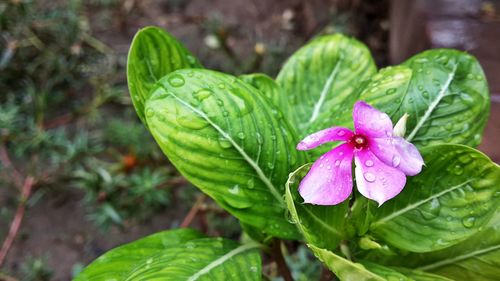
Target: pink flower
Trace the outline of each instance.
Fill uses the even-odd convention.
[[[415,146],[403,138],[393,136],[393,128],[391,120],[387,114],[379,111],[362,101],[358,101],[354,106],[353,115],[355,132],[343,127],[333,127],[315,133],[308,136],[297,145],[297,150],[309,150],[327,142],[336,141],[343,141],[345,142],[323,155],[315,162],[300,184],[299,191],[305,202],[318,205],[336,205],[347,199],[351,193],[353,185],[352,176],[352,161],[354,157],[356,183],[359,191],[363,196],[376,201],[381,205],[401,192],[406,182],[406,175],[412,176],[418,174],[422,170],[423,159]]]

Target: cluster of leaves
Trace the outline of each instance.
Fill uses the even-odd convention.
[[[109,278],[134,280],[158,278],[164,280],[260,280],[262,276],[258,248],[265,248],[269,237],[303,240],[316,256],[342,280],[448,280],[453,279],[494,280],[499,274],[500,239],[498,210],[500,179],[500,167],[474,148],[479,144],[489,111],[489,95],[483,71],[476,59],[467,53],[444,49],[423,52],[398,65],[377,70],[369,51],[362,43],[339,34],[315,38],[289,58],[275,80],[263,74],[249,74],[238,77],[205,69],[184,46],[163,30],[152,26],[137,32],[129,52],[128,73],[129,88],[136,111],[163,151],[174,165],[186,178],[239,220],[247,234],[257,241],[238,245],[223,238],[204,238],[187,229],[163,232],[113,250],[92,263],[76,280],[99,280]],[[404,113],[409,113],[407,138],[419,148],[426,163],[423,173],[409,179],[403,193],[380,207],[360,196],[353,196],[350,201],[334,206],[303,205],[296,187],[309,167],[306,163],[333,147],[331,143],[305,154],[294,149],[298,140],[312,132],[334,125],[352,128],[350,112],[355,101],[361,99],[387,113],[395,123]]]

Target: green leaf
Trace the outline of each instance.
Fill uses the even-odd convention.
[[[395,270],[372,262],[366,261],[360,261],[361,264],[368,270],[376,274],[385,278],[385,280],[390,280],[407,281],[411,281],[414,279],[409,278],[403,274]]]
[[[222,207],[246,224],[252,225],[270,235],[283,238],[296,238],[300,237],[295,227],[286,220],[283,198],[285,184],[289,171],[293,170],[303,161],[301,155],[295,148],[297,138],[293,129],[280,114],[274,115],[269,99],[265,98],[253,87],[233,76],[208,70],[194,69],[192,70],[179,70],[164,77],[146,104],[146,118],[151,132],[163,151],[180,172],[192,183],[215,200]]]
[[[350,111],[356,99],[352,94],[360,83],[376,72],[376,67],[369,51],[361,42],[340,34],[335,34],[316,38],[293,54],[284,65],[277,78],[277,83],[281,86],[291,105],[290,111],[293,112],[294,120],[302,138],[317,129],[317,123],[323,124],[326,118],[329,127],[335,125],[335,117],[344,114],[344,109]]]
[[[270,77],[265,74],[256,73],[254,74],[241,75],[239,78],[245,82],[255,87],[262,93],[271,100],[272,104],[278,108],[286,116],[288,120],[292,120],[289,116],[289,105],[287,97],[283,92],[280,86]]]
[[[449,247],[462,241],[478,232],[490,219],[494,213],[499,203],[500,179],[500,167],[494,163],[482,153],[469,147],[461,145],[436,145],[421,150],[426,166],[418,176],[410,177],[402,193],[379,208],[370,227],[370,232],[376,237],[398,248],[414,252],[429,252]]]
[[[408,269],[409,268],[394,267],[393,269],[398,271],[402,273],[413,280],[418,281],[452,281],[454,280],[439,275],[433,274],[418,270]]]
[[[137,32],[131,44],[129,51],[127,65],[127,78],[129,90],[136,112],[145,125],[144,105],[151,93],[151,91],[157,81],[167,74],[175,70],[185,68],[200,68],[202,67],[198,60],[178,41],[171,35],[162,29],[154,26],[150,26],[142,29]]]
[[[301,203],[302,199],[297,191],[300,182],[310,169],[311,164],[306,164],[295,171],[291,173],[285,187],[285,200],[292,220],[303,235],[306,242],[317,247],[328,249],[335,249],[341,240],[347,237],[345,229],[345,218],[348,208],[348,200],[342,203],[334,206],[321,206]]]
[[[154,234],[125,245],[116,248],[109,251],[95,260],[82,271],[73,281],[79,281],[122,280],[131,273],[133,268],[159,253],[177,245],[185,243],[194,239],[203,238],[202,234],[196,231],[189,229],[176,229],[178,230],[165,231]]]
[[[254,243],[250,244],[240,245],[233,241],[220,238],[203,238],[190,241],[184,244],[174,246],[164,251],[153,256],[149,259],[137,265],[131,273],[124,280],[132,280],[136,281],[143,280],[173,281],[182,280],[190,281],[199,280],[261,280],[262,270],[262,265],[260,254],[258,250],[259,244]]]
[[[362,264],[353,262],[341,257],[330,251],[323,249],[317,247],[313,245],[308,245],[318,259],[326,265],[331,271],[335,273],[337,277],[341,280],[371,281],[384,281],[389,280],[384,277],[388,275],[397,274],[399,278],[400,274],[395,273],[389,269],[384,268],[381,266],[375,266],[380,273],[384,273],[381,275],[377,274],[369,270]],[[408,280],[407,278],[402,280]]]
[[[485,76],[477,60],[469,54],[454,50],[439,49],[428,51],[418,54],[399,66],[382,69],[360,88],[359,99],[364,100],[390,115],[394,123],[405,113],[409,114],[407,126],[407,139],[420,147],[443,143],[452,143],[476,146],[480,143],[482,133],[489,115],[489,93]]]

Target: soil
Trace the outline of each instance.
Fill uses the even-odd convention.
[[[248,70],[238,64],[247,64],[254,55],[255,43],[263,43],[272,56],[265,56],[260,68],[271,74],[275,73],[287,56],[315,34],[327,28],[350,34],[362,40],[372,49],[379,66],[387,65],[387,23],[388,1],[361,4],[357,1],[327,0],[302,1],[234,0],[230,1],[218,0],[205,1],[201,0],[145,0],[141,1],[124,1],[116,10],[104,12],[95,11],[90,8],[87,12],[95,36],[113,49],[124,60],[133,35],[138,29],[148,25],[162,26],[182,41],[207,67],[231,72]],[[19,272],[20,264],[29,256],[46,256],[48,265],[53,271],[53,280],[71,280],[71,268],[76,264],[86,264],[109,249],[152,233],[178,225],[191,207],[175,205],[151,218],[148,222],[132,225],[122,229],[114,228],[105,233],[99,230],[87,219],[85,210],[81,204],[83,193],[71,187],[49,191],[38,203],[28,209],[19,235],[6,260],[6,269],[10,272]],[[492,111],[481,149],[495,161],[500,163],[500,151],[495,143],[500,134],[500,107],[498,102],[492,104]],[[241,61],[231,61],[227,54],[209,49],[203,39],[212,32],[218,32],[227,36],[227,44],[237,57],[246,58]],[[127,8],[126,3],[133,3],[132,7]],[[97,25],[103,21],[108,24]]]

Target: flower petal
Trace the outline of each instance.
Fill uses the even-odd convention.
[[[371,139],[369,146],[371,151],[383,162],[388,165],[398,169],[407,175],[413,176],[420,172],[424,163],[423,159],[418,150],[413,144],[400,137],[395,137],[391,138],[379,138]]]
[[[355,152],[355,172],[357,188],[362,195],[368,198],[376,201],[381,205],[386,201],[394,197],[401,192],[406,182],[406,178],[404,173],[397,169],[387,165],[382,162],[368,149],[363,149]]]
[[[346,128],[342,127],[334,127],[325,129],[312,134],[303,139],[297,146],[297,150],[308,150],[316,147],[327,142],[338,141],[346,141],[350,139],[353,135],[352,131]]]
[[[312,166],[310,170],[299,185],[299,192],[305,203],[309,203],[319,205],[335,205],[340,203],[348,198],[352,191],[352,167],[353,147],[348,144],[343,144],[321,156]]]
[[[361,134],[371,138],[392,137],[392,133],[393,129],[392,122],[390,118],[387,114],[380,111],[374,108],[368,104],[362,101],[355,102],[353,113],[354,127],[357,134]]]

